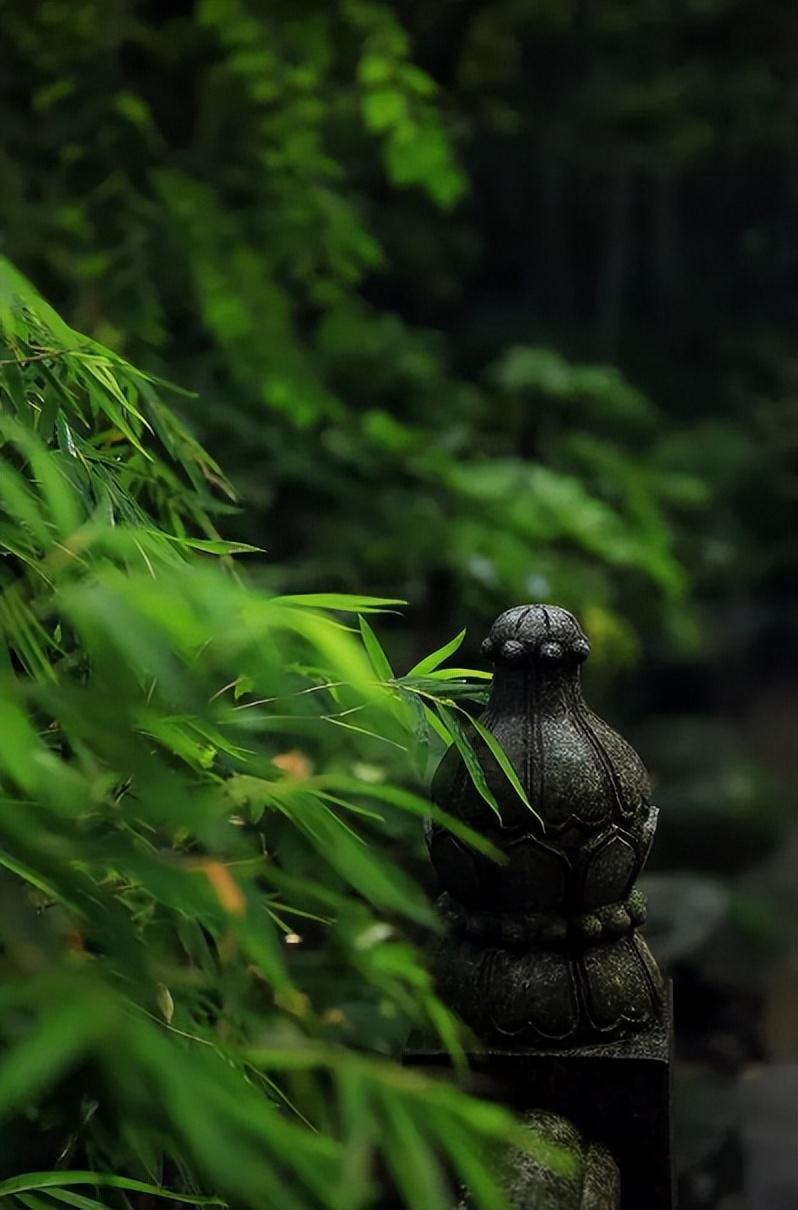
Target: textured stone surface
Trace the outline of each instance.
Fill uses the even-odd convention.
[[[617,1166],[609,1151],[600,1145],[585,1140],[571,1122],[561,1116],[541,1111],[524,1115],[523,1120],[530,1137],[530,1152],[509,1147],[498,1177],[512,1210],[620,1210],[620,1178]],[[457,1210],[470,1210],[473,1204],[467,1195]]]
[[[470,737],[500,808],[500,819],[478,793],[456,749],[450,750],[437,770],[431,794],[438,804],[490,838],[507,856],[503,866],[487,860],[437,825],[428,827],[428,849],[445,893],[441,906],[452,926],[438,953],[436,965],[441,994],[482,1038],[495,1044],[569,1045],[614,1038],[640,1030],[655,1021],[662,1008],[662,979],[646,944],[635,929],[644,917],[644,904],[633,886],[650,850],[657,818],[644,765],[626,741],[586,706],[580,687],[580,666],[589,653],[589,643],[573,615],[555,606],[531,605],[508,610],[497,619],[482,649],[496,664],[491,696],[481,721],[501,743],[543,825],[516,794],[492,754],[476,732]]]
[[[609,1041],[576,1046],[516,1047],[486,1044],[468,1051],[468,1072],[459,1078],[468,1091],[506,1104],[522,1116],[543,1112],[566,1119],[583,1138],[608,1150],[621,1171],[621,1210],[672,1210],[673,1179],[670,1120],[672,1028],[671,1004],[667,996],[660,1018],[646,1029]],[[426,1072],[450,1068],[450,1057],[436,1039],[418,1034],[409,1040],[402,1061]]]

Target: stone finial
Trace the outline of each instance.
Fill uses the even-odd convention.
[[[650,1025],[660,1014],[663,992],[661,975],[637,928],[644,918],[644,900],[633,887],[649,853],[657,818],[644,765],[629,744],[586,706],[580,686],[580,667],[591,647],[573,614],[556,606],[530,605],[507,610],[494,623],[482,651],[496,664],[492,692],[480,722],[498,738],[543,825],[521,800],[478,734],[470,738],[500,809],[500,819],[475,788],[456,749],[449,750],[436,772],[431,793],[436,803],[493,841],[506,857],[503,864],[491,862],[435,823],[428,828],[429,853],[445,892],[440,905],[452,925],[436,959],[440,993],[485,1042],[502,1045],[565,1046],[616,1038]]]

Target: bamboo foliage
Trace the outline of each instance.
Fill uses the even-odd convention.
[[[440,742],[463,694],[480,694],[467,670],[441,670],[456,641],[397,678],[367,617],[399,602],[343,596],[270,597],[254,590],[215,526],[225,477],[165,403],[165,388],[67,327],[8,264],[2,264],[0,436],[0,656],[0,1112],[9,1132],[0,1195],[28,1208],[133,1204],[141,1192],[256,1207],[368,1207],[389,1178],[407,1206],[430,1210],[451,1205],[451,1177],[477,1171],[483,1206],[502,1205],[483,1158],[513,1127],[506,1113],[397,1066],[396,1043],[411,1022],[432,1028],[460,1061],[458,1030],[439,1000],[405,925],[434,926],[425,896],[392,859],[387,839],[431,809],[411,785],[413,756]],[[467,843],[486,843],[454,823]]]

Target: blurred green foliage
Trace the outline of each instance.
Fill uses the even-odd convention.
[[[457,1025],[436,996],[420,950],[408,939],[407,924],[436,928],[426,896],[392,859],[391,841],[432,813],[486,853],[491,846],[407,788],[423,779],[430,754],[453,740],[483,778],[461,725],[459,697],[480,697],[479,674],[439,667],[462,642],[462,634],[402,677],[395,674],[366,616],[400,602],[341,593],[270,597],[244,584],[232,558],[251,549],[218,537],[212,519],[216,496],[230,490],[217,466],[172,415],[161,384],[66,325],[9,264],[0,261],[0,758],[0,1199],[34,1210],[128,1204],[127,1194],[152,1193],[256,1207],[353,1207],[373,1204],[389,1172],[404,1204],[417,1210],[448,1210],[454,1195],[448,1174],[470,1180],[485,1207],[504,1205],[487,1166],[489,1151],[515,1129],[507,1112],[402,1069],[391,1059],[411,1025],[427,1025],[461,1063]],[[106,1190],[107,1204],[70,1191],[83,1184]],[[543,1163],[568,1163],[541,1142]],[[359,627],[340,620],[359,611]]]
[[[785,293],[796,256],[789,240],[791,100],[776,38],[787,9],[772,0],[753,16],[736,0],[697,5],[591,6],[503,0],[483,4],[218,0],[168,5],[51,0],[32,7],[4,0],[5,62],[2,230],[6,248],[84,331],[200,392],[182,413],[229,471],[246,504],[232,532],[269,550],[271,582],[298,588],[360,588],[407,597],[436,616],[439,633],[516,598],[540,597],[594,610],[601,653],[621,661],[634,653],[634,627],[665,628],[682,646],[696,642],[684,597],[691,577],[716,592],[741,572],[737,547],[754,550],[764,522],[744,514],[738,494],[768,460],[767,510],[783,515],[789,502],[785,445],[793,445],[794,356],[788,350],[795,308]],[[748,567],[751,578],[784,570],[785,550],[774,568]],[[783,189],[760,199],[762,172]],[[606,365],[619,358],[643,390]]]

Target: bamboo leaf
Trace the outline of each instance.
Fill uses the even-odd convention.
[[[494,860],[504,860],[501,851],[482,835],[428,800],[419,796],[404,788],[385,783],[365,784],[347,776],[332,774],[323,779],[324,784],[348,793],[390,804],[416,817],[433,819],[474,848]]]
[[[225,1202],[217,1197],[204,1197],[193,1194],[185,1195],[175,1191],[164,1189],[149,1183],[111,1174],[89,1171],[58,1170],[27,1173],[0,1181],[0,1197],[11,1196],[28,1191],[61,1189],[75,1185],[86,1185],[124,1190],[199,1206],[226,1206]]]
[[[493,674],[482,670],[461,668],[449,668],[445,669],[436,669],[428,672],[424,675],[431,680],[475,679],[477,680],[490,681],[493,679]]]
[[[375,673],[380,680],[389,681],[393,679],[394,675],[392,667],[373,629],[362,615],[358,615],[359,625],[365,647]]]
[[[459,649],[467,632],[464,628],[457,636],[421,660],[410,669],[407,675],[411,677],[416,676],[423,676],[429,674]]]
[[[500,820],[501,815],[498,803],[488,784],[484,770],[463,726],[453,712],[438,701],[435,706],[464,762],[472,782],[479,794]]]
[[[19,1108],[55,1079],[74,1062],[109,1025],[107,1006],[96,999],[82,1002],[64,1001],[55,1004],[41,1014],[35,1032],[24,1041],[6,1052],[0,1062],[0,1113],[4,1116]],[[4,1183],[0,1182],[0,1197],[5,1192],[15,1192],[38,1187],[34,1185],[24,1185],[6,1191]]]
[[[164,534],[162,530],[149,530],[145,531],[159,538],[165,537],[171,542],[182,547],[219,555],[228,555],[244,553],[263,553],[262,548],[241,542],[237,542],[220,539],[201,539],[171,534]]]
[[[520,799],[535,817],[542,829],[546,830],[544,821],[530,802],[526,793],[506,753],[497,739],[478,719],[471,716],[470,720],[477,733],[487,746]]]
[[[356,613],[366,613],[381,612],[392,608],[390,607],[407,604],[404,600],[398,599],[374,597],[340,593],[309,593],[280,596],[273,598],[275,604],[301,606],[336,611]]]
[[[107,1206],[95,1199],[65,1189],[53,1188],[47,1188],[46,1197],[54,1199],[58,1202],[74,1207],[78,1210],[107,1210]],[[48,1210],[53,1210],[52,1203],[37,1198],[36,1202],[39,1209],[46,1206]],[[24,1203],[29,1205],[29,1198],[25,1195],[16,1195]]]
[[[390,1128],[385,1134],[383,1144],[390,1169],[407,1205],[412,1210],[449,1210],[453,1199],[443,1173],[442,1167],[429,1145],[428,1136],[423,1135],[403,1104],[395,1098],[384,1096],[384,1111]]]

